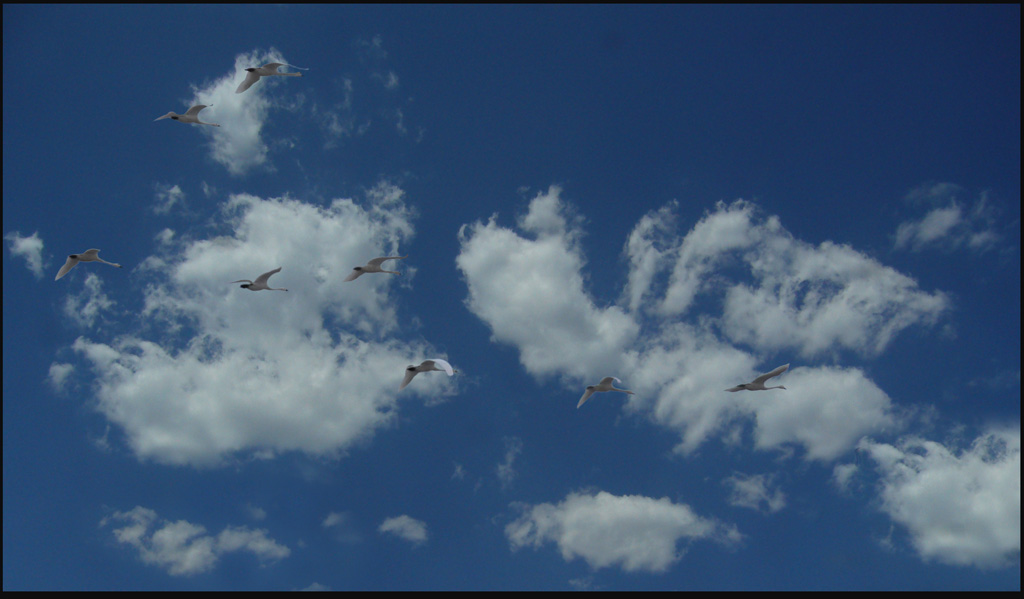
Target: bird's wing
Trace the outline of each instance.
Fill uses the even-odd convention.
[[[408,385],[418,372],[415,370],[406,370],[404,379],[399,388],[399,391],[403,389]]]
[[[233,281],[228,284],[239,283],[244,282],[250,284],[250,285],[254,283],[250,280],[236,280],[238,281]]]
[[[612,376],[608,376],[610,377],[605,377],[600,381],[599,385],[608,385],[610,386],[613,382],[617,382],[621,383],[621,380]]]
[[[261,284],[266,284],[271,276],[282,270],[282,267],[277,267],[279,268],[273,270],[266,273],[261,274],[256,280],[254,284],[258,285]]]
[[[433,362],[433,365],[439,367],[449,376],[453,376],[454,370],[450,364],[446,361],[442,359],[434,359],[430,361]]]
[[[403,259],[408,256],[389,256],[387,257],[379,257],[372,259],[368,262],[367,266],[374,266],[378,267],[385,261],[395,259]]]
[[[198,116],[199,112],[200,112],[208,106],[206,105],[196,105],[189,108],[189,109],[185,114],[185,116]]]
[[[66,262],[62,267],[56,276],[54,280],[58,280],[67,274],[78,262],[78,260],[69,256]]]
[[[260,79],[260,75],[253,71],[248,71],[245,80],[240,84],[236,90],[236,93],[242,93],[248,89],[256,82]]]
[[[271,71],[277,72],[280,66],[287,66],[283,63],[268,63],[262,66],[263,69],[268,69]]]
[[[587,389],[579,401],[577,407],[578,409],[593,395],[594,391],[593,389]]]
[[[354,280],[365,273],[361,270],[356,270],[352,269],[354,270],[343,280],[346,282]]]
[[[755,384],[764,384],[767,380],[771,378],[779,375],[788,369],[789,365],[790,364],[786,364],[775,369],[770,372],[761,375],[756,378],[753,382]]]

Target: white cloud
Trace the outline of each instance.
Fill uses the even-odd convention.
[[[44,260],[42,254],[44,244],[37,231],[28,237],[23,237],[17,230],[6,234],[4,238],[9,242],[9,250],[13,256],[18,256],[25,259],[27,267],[38,280],[43,277]]]
[[[378,528],[378,532],[391,534],[417,545],[425,543],[428,539],[427,527],[424,522],[403,514],[399,516],[385,519]]]
[[[888,397],[857,368],[794,366],[785,376],[795,384],[787,391],[726,394],[723,390],[778,365],[763,358],[795,351],[810,359],[851,351],[867,356],[878,355],[905,327],[932,324],[948,311],[949,301],[942,292],[925,292],[911,279],[853,249],[828,242],[813,246],[793,238],[775,217],[762,218],[749,202],[719,203],[684,236],[676,234],[676,202],[644,216],[629,235],[623,251],[631,268],[619,305],[602,306],[584,289],[583,221],[561,197],[561,189],[555,186],[533,198],[515,230],[498,225],[496,217],[461,227],[458,264],[468,287],[467,307],[491,328],[492,340],[515,347],[526,370],[537,378],[559,377],[568,389],[613,373],[639,394],[624,399],[627,411],[645,415],[682,435],[677,451],[692,452],[714,434],[736,437],[737,425],[751,419],[757,448],[788,451],[791,444],[804,447],[806,459],[830,460],[853,448],[861,436],[900,427]]]
[[[177,206],[184,206],[185,194],[179,185],[161,184],[156,184],[154,198],[154,211],[158,214],[167,214]]]
[[[287,450],[334,457],[393,422],[399,396],[398,389],[405,366],[437,354],[426,342],[393,337],[398,324],[395,303],[389,294],[396,277],[364,277],[353,283],[342,282],[347,271],[371,257],[393,253],[413,235],[411,216],[400,189],[384,184],[372,190],[363,204],[340,198],[324,208],[287,198],[262,199],[247,195],[232,196],[225,204],[220,227],[229,234],[211,239],[168,239],[175,248],[144,259],[138,270],[140,278],[152,277],[145,289],[143,323],[135,330],[108,340],[78,339],[72,346],[97,375],[97,409],[124,431],[129,445],[139,458],[174,464],[212,465],[239,453],[265,458]],[[249,292],[226,282],[255,276],[278,266],[284,269],[273,280],[289,293]],[[402,392],[403,397],[441,398],[453,383],[446,378],[425,378]],[[406,281],[414,276],[414,269],[406,269]]]
[[[905,201],[916,207],[924,206],[929,210],[924,216],[902,222],[898,227],[894,237],[894,248],[900,250],[907,249],[918,252],[928,249],[939,249],[947,251],[962,248],[980,252],[990,249],[1002,238],[996,227],[998,217],[996,209],[991,205],[987,194],[983,192],[967,207],[958,199],[967,193],[958,186],[948,183],[930,183],[919,186],[907,194]]]
[[[324,528],[330,530],[335,540],[342,543],[351,545],[360,542],[362,539],[354,524],[354,520],[351,514],[347,512],[330,512],[324,519],[320,525]]]
[[[575,237],[576,229],[570,227],[557,185],[531,201],[529,212],[519,220],[520,227],[534,239],[528,239],[497,225],[494,216],[487,224],[478,223],[462,227],[459,234],[462,250],[456,260],[469,288],[468,308],[491,326],[493,340],[515,346],[520,350],[520,360],[527,370],[537,376],[564,375],[573,380],[584,380],[600,373],[616,371],[620,367],[622,353],[636,338],[640,327],[619,307],[597,308],[584,291],[581,272],[584,262]]]
[[[859,469],[858,465],[850,463],[852,464],[839,464],[834,467],[833,472],[833,481],[836,487],[843,492],[849,489],[852,479],[857,473]]]
[[[505,445],[505,454],[503,462],[496,467],[497,476],[501,484],[502,488],[508,488],[516,477],[518,473],[513,466],[514,462],[518,455],[522,452],[523,444],[521,439],[517,437],[507,437],[504,439]]]
[[[86,277],[82,291],[77,294],[70,294],[66,297],[63,309],[65,315],[79,326],[85,328],[91,328],[102,315],[112,309],[115,304],[102,290],[102,279],[94,273],[89,273]]]
[[[674,503],[667,498],[656,499],[635,495],[618,496],[602,491],[595,493],[571,493],[559,504],[545,503],[533,506],[520,505],[523,514],[504,529],[513,551],[526,547],[538,548],[548,542],[556,543],[565,561],[581,557],[594,569],[617,566],[626,571],[663,572],[682,557],[686,550],[677,546],[699,540],[711,540],[728,544],[738,542],[741,537],[735,527],[724,525],[714,520],[700,517],[687,505]]]
[[[844,349],[870,356],[880,354],[898,333],[912,324],[931,325],[950,308],[949,299],[941,292],[929,293],[920,290],[914,280],[849,247],[827,241],[815,246],[793,238],[775,216],[756,223],[757,211],[753,204],[739,200],[730,205],[719,203],[714,212],[707,214],[681,242],[678,257],[661,310],[668,315],[684,314],[699,293],[720,293],[725,297],[721,322],[725,335],[734,343],[745,344],[761,351],[797,350],[807,359]],[[750,279],[729,276],[728,266],[738,266],[749,273]]]
[[[249,517],[255,520],[260,521],[265,520],[267,516],[266,510],[255,505],[251,504],[246,504],[244,508]]]
[[[906,438],[896,446],[865,440],[859,445],[875,462],[880,476],[881,509],[909,532],[914,546],[922,558],[960,566],[999,567],[1011,564],[1020,555],[1020,425],[1015,429],[992,429],[979,436],[968,449],[957,452],[941,444],[917,438]]]
[[[331,512],[325,517],[321,525],[325,528],[329,528],[337,526],[341,524],[347,520],[347,515],[343,513]]]
[[[68,378],[74,370],[73,364],[54,362],[49,368],[47,380],[54,390],[61,391],[64,389]]]
[[[739,472],[722,481],[730,490],[728,501],[731,505],[772,513],[779,511],[787,505],[785,495],[777,486],[774,475],[765,474],[759,475],[746,475]]]
[[[902,424],[893,412],[890,398],[857,368],[823,367],[794,369],[787,378],[787,390],[764,392],[774,394],[767,398],[750,398],[755,392],[745,392],[757,421],[754,435],[756,446],[763,449],[780,448],[790,443],[799,444],[806,448],[808,458],[826,461],[834,460],[853,447],[865,435],[895,432]]]
[[[228,527],[215,536],[207,534],[205,527],[182,520],[174,522],[159,519],[154,510],[138,506],[126,512],[118,512],[100,522],[102,527],[114,523],[125,523],[122,527],[113,529],[114,538],[120,543],[134,547],[144,563],[157,565],[167,570],[169,574],[177,576],[198,574],[212,570],[223,554],[244,551],[254,554],[261,561],[274,561],[290,556],[290,550],[267,536],[266,530],[243,527]]]
[[[271,62],[288,63],[283,55],[272,47],[269,51],[255,50],[249,53],[237,55],[233,71],[201,87],[192,86],[193,96],[192,103],[210,106],[203,113],[204,120],[220,124],[218,128],[197,126],[208,139],[212,158],[227,168],[232,175],[241,176],[253,169],[267,165],[269,149],[262,137],[262,129],[270,111],[277,105],[271,94],[273,89],[282,84],[282,79],[288,79],[290,83],[296,83],[290,78],[265,77],[241,95],[234,92],[246,76],[245,68],[262,65]]]

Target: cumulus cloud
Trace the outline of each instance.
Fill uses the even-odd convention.
[[[526,371],[539,378],[558,377],[571,388],[614,372],[639,394],[625,399],[627,411],[644,415],[682,435],[678,450],[689,454],[713,435],[735,433],[738,425],[751,420],[757,448],[783,450],[802,446],[808,459],[831,460],[852,449],[862,436],[900,428],[888,396],[858,369],[829,366],[795,366],[785,375],[792,383],[788,391],[724,394],[724,389],[777,366],[760,357],[794,351],[806,359],[833,358],[845,350],[870,357],[877,355],[906,327],[932,325],[947,312],[950,300],[941,292],[926,292],[912,279],[851,248],[827,242],[815,246],[793,238],[776,217],[763,217],[751,202],[718,203],[685,236],[677,234],[676,202],[644,215],[627,238],[623,252],[631,270],[617,305],[601,305],[584,288],[583,221],[562,197],[562,189],[554,186],[534,197],[514,229],[499,225],[497,216],[461,227],[458,265],[468,286],[467,307],[490,327],[493,341],[514,346]]]
[[[920,186],[907,194],[905,201],[916,208],[923,208],[927,210],[924,216],[904,221],[898,227],[894,237],[894,249],[918,252],[930,249],[940,249],[948,251],[961,248],[982,252],[992,248],[1001,238],[996,227],[998,216],[986,193],[982,193],[972,202],[964,203],[960,198],[968,194],[961,187],[948,183],[929,183]]]
[[[4,238],[9,242],[9,250],[12,256],[17,256],[23,258],[26,262],[27,267],[38,280],[43,277],[44,260],[42,254],[44,244],[37,231],[27,237],[22,236],[18,231],[7,233]]]
[[[516,346],[520,351],[520,361],[529,372],[539,376],[564,375],[574,381],[592,377],[594,371],[610,372],[618,368],[621,354],[637,337],[640,327],[619,307],[600,308],[594,305],[583,288],[582,269],[584,262],[575,234],[577,230],[564,213],[560,187],[554,186],[531,202],[529,210],[518,222],[530,239],[498,225],[495,216],[487,222],[463,226],[458,235],[463,248],[456,260],[469,288],[468,308],[491,326],[493,340]]]
[[[138,458],[173,464],[214,465],[235,454],[265,457],[290,450],[334,457],[394,420],[404,366],[436,353],[425,341],[393,337],[398,321],[390,291],[394,277],[364,277],[354,284],[342,281],[353,265],[364,264],[369,257],[392,254],[413,235],[410,213],[400,189],[384,183],[370,191],[364,203],[339,198],[324,208],[288,198],[263,199],[248,195],[234,195],[225,204],[217,227],[228,233],[214,238],[168,238],[174,249],[146,258],[139,267],[139,278],[147,279],[141,321],[133,331],[107,339],[80,337],[72,347],[96,374],[96,408],[123,431],[129,445]],[[254,276],[280,266],[274,280],[290,293],[251,292],[225,282]],[[442,398],[453,382],[431,377],[403,391],[402,397]]]
[[[981,434],[968,449],[957,451],[938,443],[917,438],[908,438],[895,445],[865,440],[859,445],[875,462],[880,476],[881,509],[908,531],[913,545],[922,558],[959,566],[998,567],[1008,565],[1020,555],[1020,428],[1012,429],[993,429]]]
[[[391,534],[405,540],[417,545],[425,543],[428,539],[427,527],[424,522],[403,514],[398,516],[385,519],[378,528],[378,532]]]
[[[517,505],[522,512],[517,519],[506,526],[505,533],[513,551],[526,547],[538,548],[549,542],[555,543],[566,561],[581,557],[594,569],[617,566],[626,571],[664,572],[683,556],[688,544],[698,540],[711,540],[727,544],[737,543],[742,538],[735,527],[696,515],[688,505],[675,503],[667,498],[656,499],[637,495],[618,496],[601,491],[596,493],[579,492],[570,494],[559,504]]]
[[[765,474],[759,475],[746,475],[739,472],[723,480],[723,484],[730,489],[729,503],[734,506],[743,507],[770,513],[776,512],[784,508],[786,504],[785,494],[778,488],[774,475]]]
[[[177,576],[189,576],[213,570],[222,554],[244,551],[253,554],[261,561],[275,561],[290,556],[290,549],[271,539],[265,530],[242,527],[227,527],[216,535],[209,535],[205,527],[181,519],[175,522],[159,519],[156,511],[140,506],[126,512],[117,512],[101,521],[101,526],[113,525],[121,527],[112,529],[117,542],[130,546],[137,550],[142,561],[166,569],[169,574]]]

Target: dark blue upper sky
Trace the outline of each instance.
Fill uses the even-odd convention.
[[[578,589],[619,590],[1020,589],[1020,6],[4,6],[4,589]],[[303,77],[265,79],[236,95],[245,67],[282,62]],[[377,256],[407,256],[385,265],[403,273],[342,281],[353,267]],[[399,393],[403,368],[429,358],[447,358],[459,373],[424,372]],[[722,391],[783,364],[782,391]],[[67,255],[92,248],[124,269],[85,263],[53,282]],[[283,267],[270,281],[290,291],[253,293],[226,283]],[[216,128],[153,119],[197,103]],[[576,410],[582,390],[608,375],[637,394],[600,393]]]

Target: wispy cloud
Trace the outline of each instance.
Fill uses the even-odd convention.
[[[53,389],[57,391],[65,390],[65,386],[69,377],[74,371],[74,365],[66,363],[52,363],[49,369],[47,380]]]
[[[290,549],[271,539],[265,530],[245,527],[227,527],[216,535],[209,535],[205,527],[182,520],[174,522],[160,519],[154,510],[138,506],[126,512],[117,512],[101,521],[100,526],[122,525],[112,531],[117,542],[133,547],[144,563],[156,565],[167,570],[169,574],[177,576],[189,576],[209,571],[214,568],[222,555],[242,551],[253,554],[261,561],[275,561],[290,556]]]
[[[39,236],[38,232],[34,232],[31,236],[25,237],[17,231],[6,233],[5,238],[9,243],[8,247],[12,255],[25,259],[27,267],[37,279],[42,279],[44,274],[43,269],[45,265],[44,259],[42,253],[44,246],[42,239]]]
[[[428,539],[427,525],[423,522],[404,514],[399,516],[388,518],[383,521],[378,528],[378,532],[385,534],[391,534],[416,545],[420,545],[426,543]]]
[[[176,207],[184,207],[184,204],[186,195],[179,185],[172,185],[164,183],[159,183],[154,186],[154,201],[153,210],[158,214],[167,214]]]
[[[594,569],[617,567],[629,572],[664,572],[683,556],[687,547],[683,545],[699,540],[710,540],[725,544],[737,543],[742,538],[734,526],[723,524],[713,519],[699,517],[688,505],[675,503],[667,498],[655,499],[637,495],[618,496],[601,491],[596,493],[585,492],[571,493],[559,504],[544,503],[532,506],[520,504],[514,506],[523,512],[516,520],[506,526],[505,532],[513,551],[526,547],[539,548],[549,542],[556,544],[566,562],[580,556]]]
[[[498,479],[503,489],[509,487],[518,475],[514,467],[514,462],[523,449],[523,444],[521,439],[517,437],[508,437],[504,438],[505,448],[504,460],[496,466],[496,471]]]
[[[904,221],[898,227],[894,237],[894,249],[918,252],[930,249],[948,251],[964,248],[979,253],[993,248],[1002,237],[997,229],[998,213],[985,192],[980,193],[976,199],[965,203],[962,199],[967,193],[963,188],[949,183],[929,183],[920,186],[907,194],[904,200],[914,208],[927,210],[924,216]]]
[[[92,328],[100,318],[114,307],[115,302],[104,293],[102,287],[102,279],[94,273],[90,273],[86,276],[82,291],[77,294],[70,294],[66,297],[63,309],[65,315],[79,326],[83,328]]]
[[[350,545],[360,542],[362,538],[355,526],[353,516],[347,512],[330,512],[321,523],[322,527],[330,531],[336,541]]]
[[[746,475],[739,472],[723,480],[723,484],[730,489],[730,495],[728,499],[729,505],[748,508],[769,513],[777,512],[786,506],[786,496],[778,487],[774,475],[765,474],[757,475]]]

